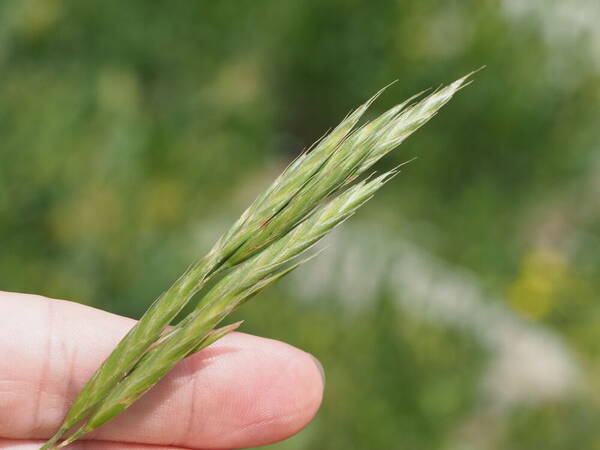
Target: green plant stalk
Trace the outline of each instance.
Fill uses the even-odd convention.
[[[234,268],[271,245],[311,215],[322,200],[328,196],[343,191],[348,184],[432,117],[464,84],[466,76],[407,108],[406,102],[393,108],[376,119],[351,132],[364,112],[379,93],[351,114],[335,129],[318,143],[313,150],[300,156],[246,211],[205,257],[191,267],[153,304],[134,328],[129,332],[86,385],[76,400],[59,431],[43,448],[50,448],[61,437],[87,416],[119,382],[125,378],[151,345],[160,340],[164,329],[195,293],[212,277],[226,269]]]
[[[153,303],[138,322],[127,334],[86,384],[69,410],[59,430],[45,445],[42,450],[48,449],[64,435],[88,415],[91,411],[102,399],[134,366],[151,344],[157,340],[168,325],[198,291],[213,277],[226,268],[231,268],[240,262],[227,262],[228,257],[247,240],[249,236],[269,220],[289,202],[291,198],[300,191],[316,172],[322,169],[323,163],[347,136],[379,93],[344,119],[332,132],[319,142],[311,152],[303,155],[293,164],[248,208],[231,228],[214,246],[209,253],[194,264],[165,292]],[[253,250],[247,253],[247,257],[258,252],[271,242],[256,243],[256,239],[253,244]]]
[[[350,188],[318,209],[313,215],[285,236],[259,254],[248,260],[231,273],[218,282],[206,295],[203,302],[188,316],[189,320],[175,327],[170,335],[148,351],[128,376],[105,398],[100,406],[79,430],[56,448],[63,447],[105,423],[130,406],[171,370],[178,362],[205,346],[206,340],[216,325],[249,298],[257,293],[306,261],[301,261],[287,268],[286,264],[313,246],[334,228],[348,218],[395,174],[393,170],[372,180],[362,182]]]

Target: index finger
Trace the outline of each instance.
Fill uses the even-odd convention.
[[[94,439],[193,448],[230,448],[263,445],[289,437],[309,423],[320,405],[323,389],[321,372],[311,355],[281,342],[239,333],[232,333],[203,351],[183,361],[152,390],[118,418],[88,436]],[[60,425],[69,405],[89,377],[133,324],[133,320],[74,303],[21,294],[0,293],[0,352],[3,356],[0,371],[0,436],[9,439],[47,439]]]

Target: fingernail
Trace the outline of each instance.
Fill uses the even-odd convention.
[[[312,358],[320,373],[323,383],[323,385],[325,385],[326,379],[325,372],[324,368],[322,364],[315,356],[311,355],[310,355]]]

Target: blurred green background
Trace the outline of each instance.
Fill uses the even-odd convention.
[[[324,363],[328,378],[323,408],[312,424],[295,438],[268,448],[291,449],[600,449],[600,276],[600,106],[600,4],[592,0],[459,0],[141,1],[2,0],[0,10],[0,288],[65,298],[135,317],[199,255],[295,155],[383,85],[399,79],[374,106],[375,113],[423,89],[447,83],[485,64],[486,68],[436,118],[378,166],[382,170],[419,156],[331,241],[329,251],[240,311],[245,331],[285,341],[313,353]]]

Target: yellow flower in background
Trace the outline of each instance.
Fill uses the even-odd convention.
[[[556,294],[564,282],[567,271],[567,263],[562,255],[554,250],[545,248],[534,250],[525,255],[522,262],[520,275],[509,288],[509,302],[514,309],[524,315],[533,319],[540,319],[548,315],[555,305],[557,298]]]
[[[18,29],[21,33],[29,37],[38,37],[50,32],[61,18],[63,14],[64,6],[61,0],[26,0],[21,3],[17,3],[15,14],[18,19],[17,23]]]

